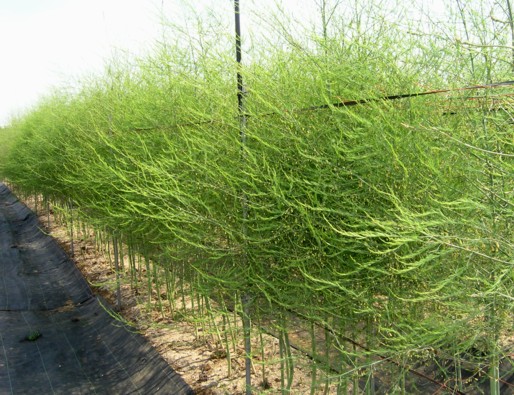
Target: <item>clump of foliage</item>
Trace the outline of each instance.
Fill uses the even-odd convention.
[[[452,94],[415,97],[393,101],[380,99],[387,95],[420,92],[422,86],[473,85],[504,79],[510,71],[503,61],[512,55],[500,46],[488,46],[479,56],[463,50],[461,42],[441,41],[440,35],[411,34],[383,21],[377,30],[363,31],[355,20],[354,30],[325,30],[309,44],[289,35],[285,43],[258,53],[242,70],[231,57],[233,49],[223,34],[208,38],[217,43],[214,53],[197,48],[166,45],[147,58],[111,64],[104,75],[86,83],[76,95],[56,93],[13,125],[21,134],[2,166],[2,174],[19,188],[73,204],[74,210],[89,224],[125,238],[133,247],[175,268],[206,295],[228,302],[248,294],[251,318],[271,317],[282,320],[280,330],[287,333],[286,312],[292,312],[330,333],[331,348],[337,351],[341,387],[362,367],[374,368],[376,355],[400,362],[433,359],[442,352],[445,359],[466,358],[484,362],[471,351],[481,344],[494,383],[502,350],[501,336],[510,327],[513,296],[512,240],[514,148],[512,137],[510,88],[459,91]],[[246,87],[244,114],[238,113],[236,71],[241,71]],[[465,64],[472,58],[471,69],[456,80],[452,64]],[[367,347],[357,352],[343,340],[350,336]],[[344,100],[370,99],[353,107],[334,105]],[[483,30],[474,35],[489,40]]]

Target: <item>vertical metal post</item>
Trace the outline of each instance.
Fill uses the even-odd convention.
[[[244,104],[245,96],[245,91],[243,83],[242,68],[241,34],[240,13],[239,0],[234,0],[235,20],[236,46],[237,77],[237,92],[238,106],[240,125],[240,139],[242,146],[242,150],[244,149],[244,145],[246,142],[246,133],[245,131],[246,125],[245,102]]]
[[[245,91],[243,82],[242,67],[241,32],[240,13],[239,0],[234,0],[235,27],[237,74],[237,96],[240,132],[241,154],[241,162],[243,166],[245,162],[246,128],[247,121],[245,111]],[[242,315],[245,349],[246,395],[251,395],[252,391],[251,386],[251,324],[249,312],[249,307],[251,303],[251,295],[247,291],[241,296]],[[241,191],[243,224],[242,222],[243,243],[246,243],[247,235],[247,227],[246,223],[248,216],[248,203],[245,191]],[[246,247],[244,247],[242,256],[243,266],[247,265]]]

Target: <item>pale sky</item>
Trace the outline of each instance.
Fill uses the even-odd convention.
[[[52,87],[70,84],[81,75],[99,73],[103,70],[105,63],[118,49],[134,54],[143,54],[151,49],[155,42],[162,37],[161,15],[173,22],[181,23],[184,17],[179,11],[186,5],[199,12],[215,5],[217,12],[230,13],[234,0],[127,0],[0,0],[0,126],[6,125],[11,117],[24,112],[36,103],[41,96],[48,94]],[[315,4],[314,0],[281,0],[293,15],[309,14]],[[265,9],[264,3],[273,4],[275,0],[241,0],[243,18],[246,4],[253,3],[254,9]],[[228,20],[233,21],[233,15],[228,15]],[[437,3],[443,0],[430,0]]]
[[[116,48],[138,53],[150,47],[161,31],[159,14],[162,0],[0,0],[0,125],[6,124],[10,116],[34,104],[39,97],[49,92],[50,87],[68,83],[75,77],[87,73],[101,72],[105,62],[113,53]]]

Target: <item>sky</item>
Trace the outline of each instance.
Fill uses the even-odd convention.
[[[134,53],[141,53],[148,49],[161,33],[160,14],[162,0],[0,0],[0,126],[7,124],[10,118],[30,108],[42,95],[47,94],[52,87],[72,83],[73,79],[81,75],[101,72],[107,59],[111,57],[117,50],[125,50]]]
[[[185,6],[201,12],[215,5],[218,11],[230,13],[233,0],[138,0],[0,0],[0,127],[7,125],[12,117],[21,115],[37,103],[38,99],[51,91],[52,87],[71,85],[81,76],[101,73],[108,59],[113,57],[118,50],[137,55],[149,51],[162,36],[162,16],[175,23],[185,23],[181,10]],[[313,0],[281,0],[292,13],[301,17],[312,12]],[[258,8],[265,3],[272,3],[277,0],[260,0],[255,2]],[[241,0],[242,12],[247,1]],[[431,4],[443,0],[430,0]]]

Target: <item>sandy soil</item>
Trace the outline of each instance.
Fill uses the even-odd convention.
[[[128,284],[128,272],[121,275],[119,319],[129,324],[148,339],[172,368],[176,370],[197,393],[206,395],[217,394],[237,395],[245,393],[245,363],[240,320],[236,315],[225,316],[226,332],[219,331],[223,326],[223,318],[221,314],[211,315],[208,320],[198,317],[191,308],[191,298],[177,300],[177,306],[185,301],[185,309],[172,313],[169,306],[164,304],[160,312],[154,286],[150,297],[146,291],[146,279],[142,276],[140,287],[136,290]],[[93,232],[87,230],[74,233],[73,241],[73,259],[95,292],[107,300],[111,305],[116,306],[117,298],[116,276],[112,261],[106,253],[97,250]],[[255,353],[252,359],[252,385],[254,394],[272,394],[281,393],[281,377],[279,343],[275,337],[264,334],[260,337],[257,330],[253,330],[252,349]],[[26,204],[38,214],[43,229],[57,239],[63,248],[72,256],[72,243],[67,227],[58,220],[52,209],[48,209],[40,202],[36,206],[33,199],[27,199]],[[304,354],[292,348],[291,355],[294,361],[294,378],[289,394],[311,394],[311,360]],[[313,393],[320,394],[336,394],[335,384],[320,385]],[[218,339],[226,333],[235,334],[232,346],[227,350]],[[317,375],[319,383],[322,374],[318,368]],[[150,299],[152,308],[148,309]]]

